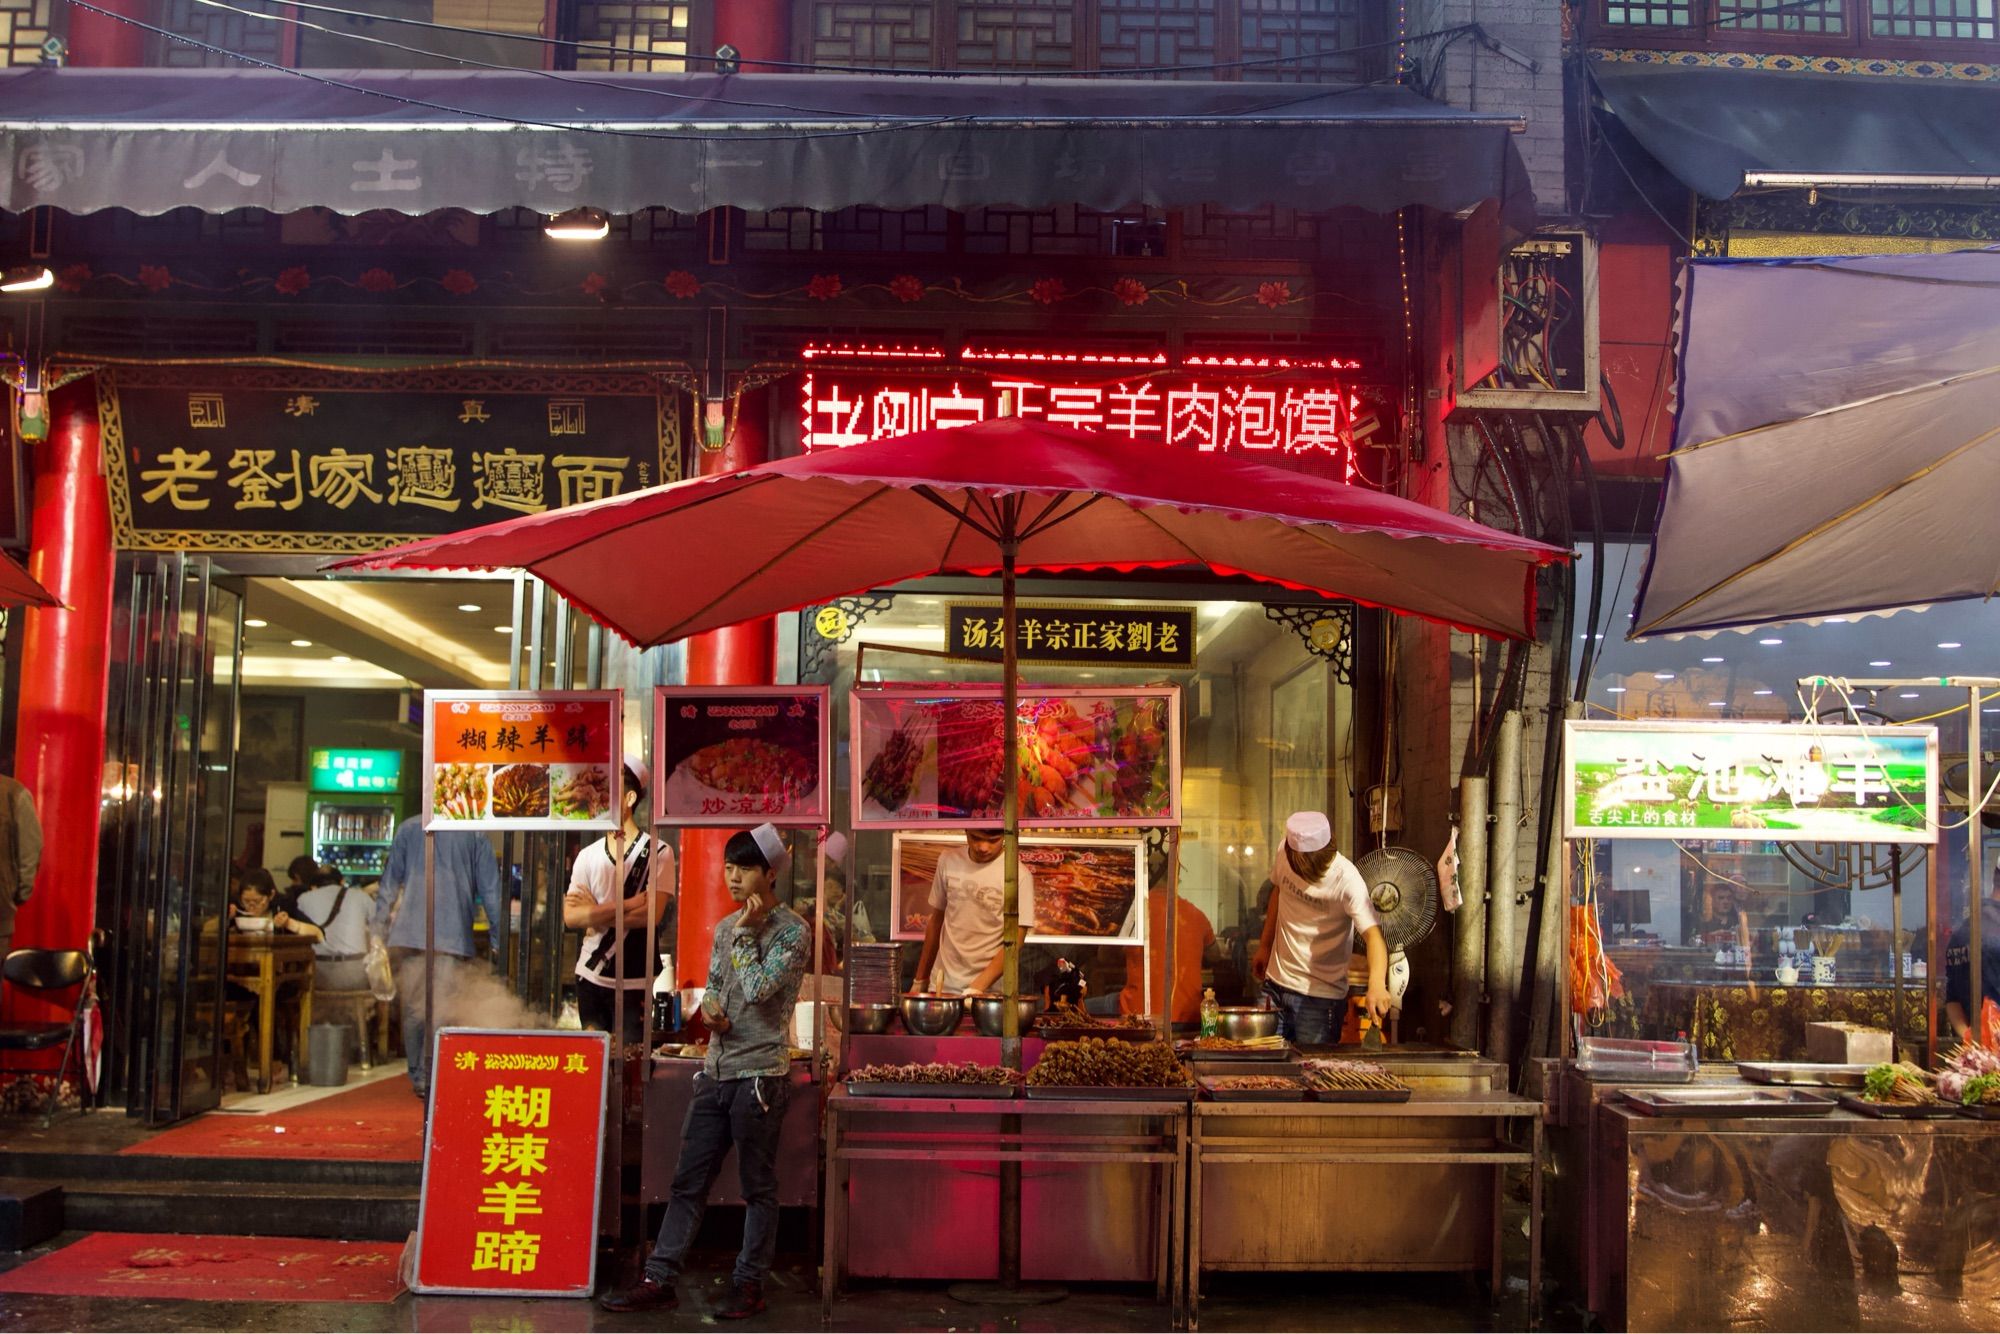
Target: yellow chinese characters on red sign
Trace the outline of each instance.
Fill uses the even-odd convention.
[[[439,1034],[433,1078],[433,1104],[426,1148],[416,1289],[425,1292],[486,1292],[525,1295],[586,1295],[592,1289],[608,1041],[604,1034],[446,1029]]]

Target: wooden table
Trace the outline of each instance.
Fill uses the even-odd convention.
[[[293,1083],[299,1082],[299,1066],[306,1058],[315,965],[313,942],[305,937],[286,933],[272,934],[235,932],[228,935],[226,978],[254,992],[259,1004],[258,1093],[270,1092],[273,1038],[278,997],[281,987],[296,983],[299,989],[297,1042],[293,1056]]]

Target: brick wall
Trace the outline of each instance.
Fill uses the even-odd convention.
[[[1411,34],[1435,31],[1477,21],[1494,39],[1538,64],[1533,71],[1467,37],[1451,43],[1437,90],[1442,100],[1469,110],[1522,114],[1529,124],[1519,143],[1542,215],[1553,216],[1567,213],[1564,185],[1564,106],[1560,4],[1555,0],[1409,0],[1406,27]]]

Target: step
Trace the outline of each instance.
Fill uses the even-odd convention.
[[[289,1186],[362,1187],[398,1187],[415,1191],[422,1181],[420,1161],[325,1160],[264,1157],[197,1157],[147,1154],[0,1150],[0,1178],[98,1182],[108,1181],[279,1184]]]
[[[313,1237],[335,1239],[401,1241],[417,1228],[419,1205],[417,1186],[339,1186],[241,1182],[104,1180],[70,1181],[65,1194],[65,1222],[68,1229],[151,1233]]]

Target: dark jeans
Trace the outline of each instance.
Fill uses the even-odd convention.
[[[576,987],[579,1022],[585,1030],[612,1033],[616,995],[615,990],[578,977]],[[650,1002],[648,991],[629,989],[625,992],[623,1022],[627,1042],[642,1041],[644,1009]]]
[[[1264,984],[1264,994],[1278,1011],[1281,1037],[1298,1046],[1324,1046],[1339,1043],[1346,1007],[1346,997],[1313,997],[1280,986],[1267,980]]]
[[[696,1075],[693,1098],[684,1122],[678,1165],[667,1210],[654,1248],[644,1267],[647,1276],[663,1283],[673,1283],[697,1234],[711,1188],[732,1143],[737,1151],[741,1192],[746,1204],[743,1240],[732,1277],[738,1282],[762,1283],[769,1275],[776,1247],[779,1215],[777,1165],[778,1143],[790,1086],[785,1075],[716,1081],[705,1073]]]
[[[419,1095],[428,1095],[432,1033],[425,1009],[426,991],[426,951],[391,946],[389,952],[403,1017],[404,1047],[412,1086]],[[471,961],[450,954],[438,953],[432,957],[434,976],[433,986],[440,1002],[449,1002],[462,970],[469,968]]]

